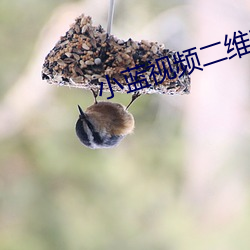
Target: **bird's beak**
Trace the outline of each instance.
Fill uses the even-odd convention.
[[[78,109],[80,114],[80,118],[86,118],[85,114],[79,105],[78,104]]]

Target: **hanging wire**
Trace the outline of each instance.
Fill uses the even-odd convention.
[[[111,34],[112,25],[114,12],[115,0],[110,0],[110,4],[109,8],[108,17],[107,32],[109,34]]]

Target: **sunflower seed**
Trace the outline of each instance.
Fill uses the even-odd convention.
[[[99,82],[102,83],[100,82],[106,83],[107,83],[107,82],[106,78],[105,78],[102,77],[98,79]]]
[[[78,35],[80,33],[80,29],[79,25],[75,25],[75,30]]]
[[[84,64],[89,65],[94,65],[94,62],[90,60],[88,60],[84,62],[86,63]]]
[[[78,61],[80,60],[80,56],[77,54],[73,53],[73,57]]]
[[[102,75],[93,74],[92,77],[93,81],[95,79],[99,79],[101,76]]]
[[[76,77],[72,77],[72,80],[77,83],[82,83],[83,81],[83,77],[82,76],[78,76]]]
[[[69,59],[71,57],[72,53],[68,52],[66,52],[65,54]]]
[[[83,49],[88,50],[91,48],[86,44],[84,43],[83,42],[82,47]]]
[[[79,74],[80,75],[84,75],[83,71],[78,67],[76,65],[74,68],[75,72]]]
[[[151,51],[155,54],[156,54],[158,50],[156,46],[154,44],[151,48]]]
[[[69,63],[75,62],[75,59],[71,58],[67,58],[63,60],[66,64],[71,64]]]

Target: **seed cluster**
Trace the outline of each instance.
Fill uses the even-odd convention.
[[[52,84],[76,87],[90,89],[99,89],[102,82],[103,84],[103,91],[110,91],[105,75],[109,76],[111,85],[114,92],[118,92],[125,93],[129,90],[129,73],[120,74],[121,72],[136,66],[142,66],[139,71],[144,71],[143,76],[152,86],[144,88],[138,91],[141,94],[162,93],[160,94],[184,94],[189,93],[190,87],[190,78],[187,71],[184,73],[180,70],[184,63],[174,64],[174,56],[176,52],[165,49],[164,46],[154,42],[149,42],[144,40],[137,42],[131,39],[124,41],[106,33],[104,29],[100,26],[96,27],[92,25],[91,17],[82,15],[75,20],[75,22],[67,32],[57,43],[47,56],[43,65],[42,74],[42,78]],[[167,56],[172,67],[176,75],[175,79],[170,79],[166,76],[161,84],[156,84],[151,73],[153,69],[148,66],[155,63],[155,60]],[[161,81],[163,78],[155,66],[155,76],[157,81]],[[142,77],[139,73],[136,77],[132,70],[132,74],[138,80]],[[113,79],[114,78],[123,86],[122,90]],[[166,68],[168,65],[166,59]],[[128,76],[127,82],[125,76]],[[163,73],[162,65],[161,69]]]

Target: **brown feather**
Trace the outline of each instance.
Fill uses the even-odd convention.
[[[87,115],[98,131],[103,131],[105,130],[112,135],[126,135],[132,133],[134,128],[134,119],[132,115],[127,111],[123,105],[117,103],[105,102],[99,102],[87,108],[85,113]]]

